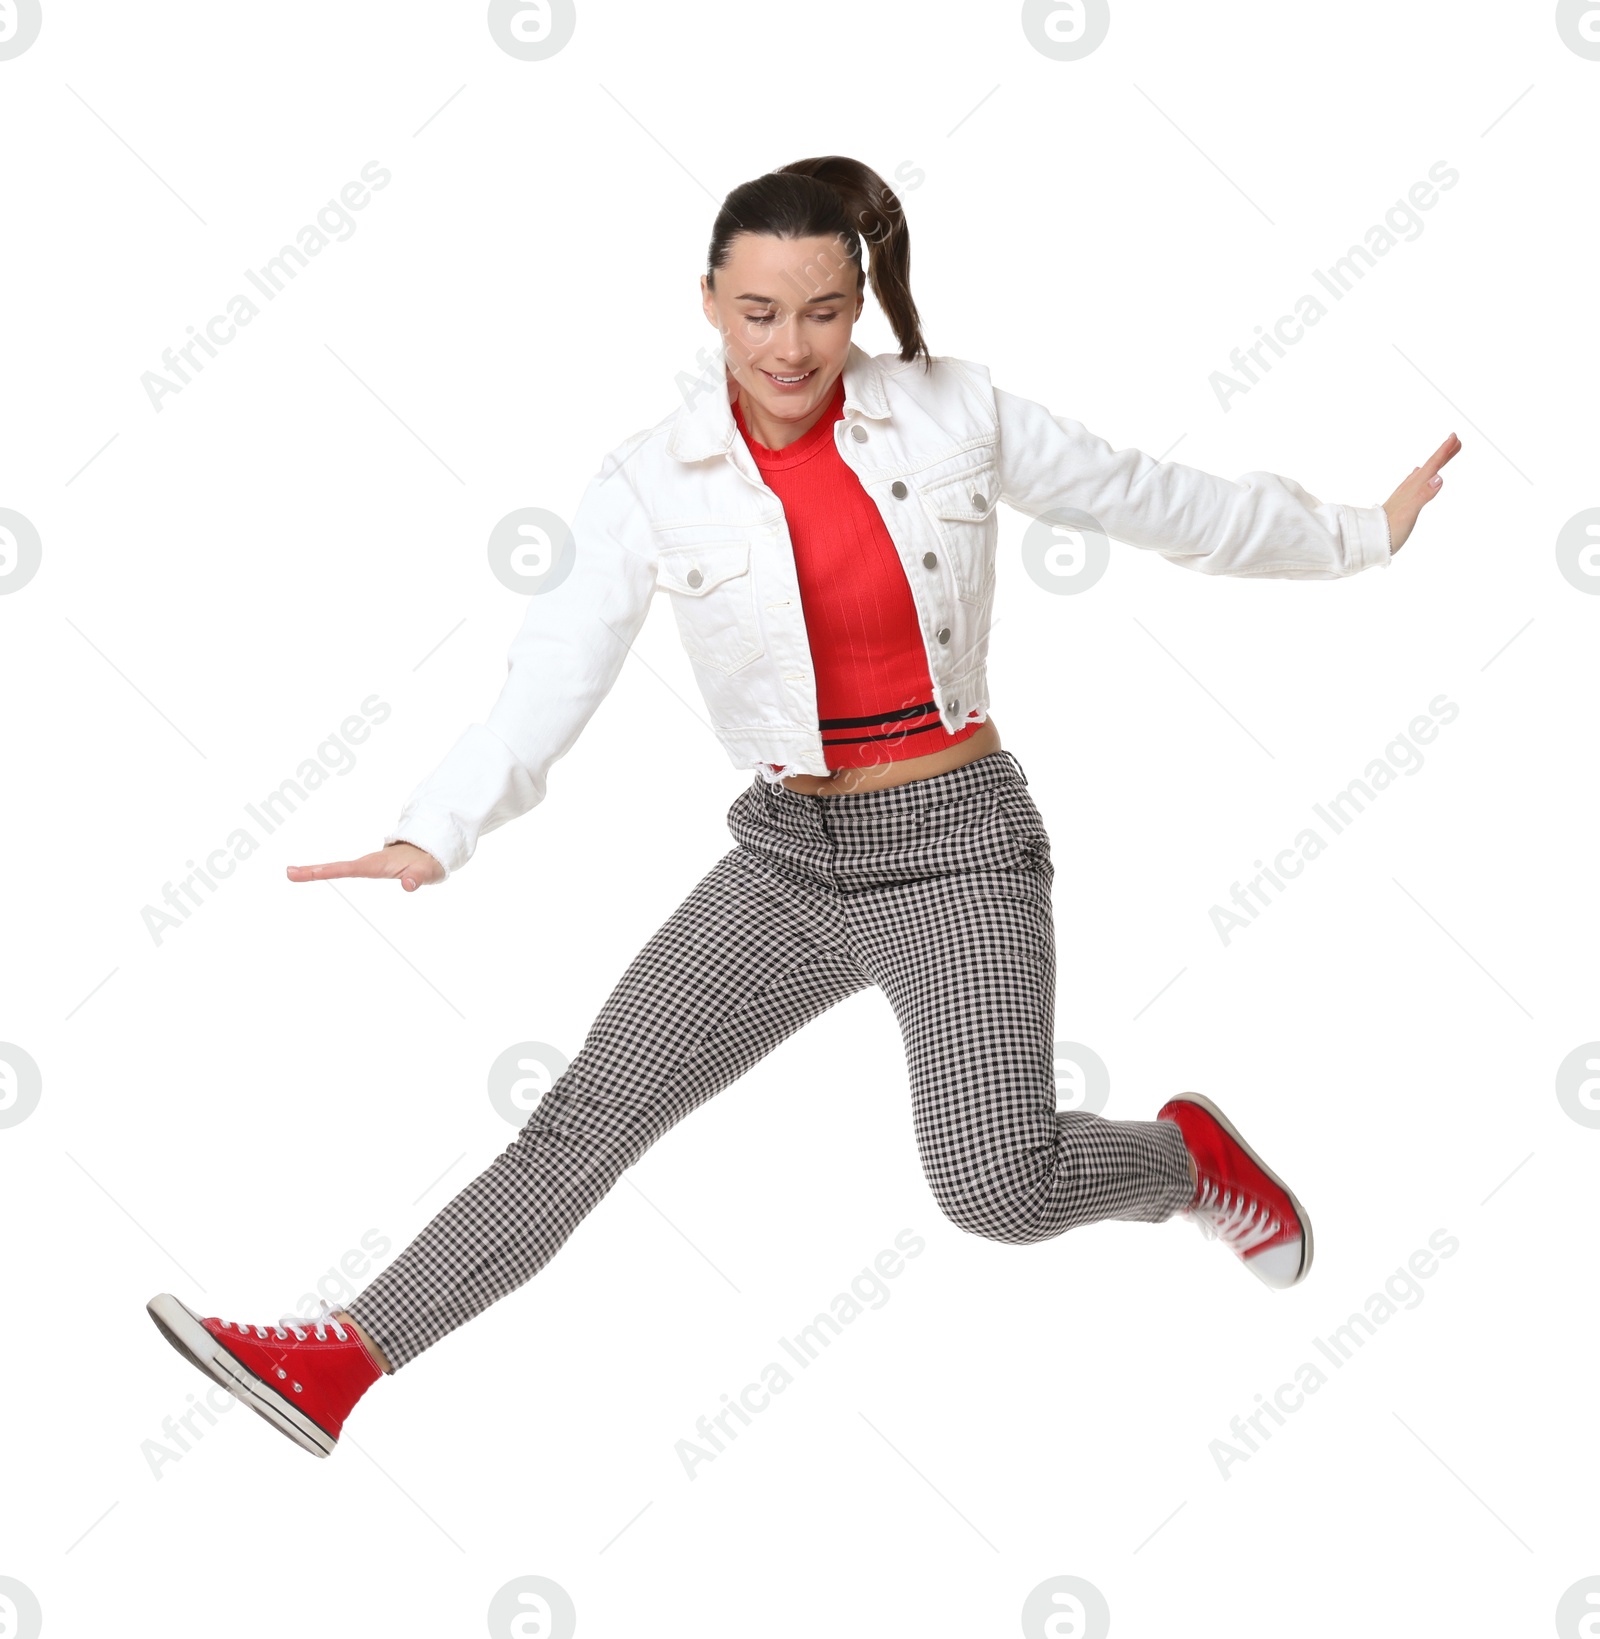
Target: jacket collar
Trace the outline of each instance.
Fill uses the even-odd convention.
[[[684,461],[693,461],[728,452],[738,434],[731,408],[733,381],[723,366],[723,391],[713,387],[699,394],[693,403],[687,404],[676,413],[666,447],[668,453]],[[843,371],[845,414],[853,413],[874,419],[886,419],[889,413],[883,366],[852,340]]]

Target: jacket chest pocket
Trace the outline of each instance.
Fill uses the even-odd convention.
[[[958,595],[967,602],[980,603],[992,594],[997,526],[996,512],[1000,486],[997,468],[991,463],[971,470],[958,477],[938,480],[920,489],[921,500],[938,533],[949,562]]]
[[[760,656],[764,651],[750,560],[750,541],[739,539],[664,546],[659,549],[657,586],[670,592],[682,642],[692,661],[725,674],[736,671]]]

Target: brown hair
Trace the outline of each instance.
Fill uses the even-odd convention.
[[[920,356],[926,369],[932,366],[909,285],[909,232],[899,198],[875,171],[859,161],[838,154],[799,160],[737,186],[725,197],[714,222],[707,263],[707,280],[714,286],[715,271],[727,262],[731,240],[740,233],[767,234],[787,239],[838,235],[857,274],[857,289],[863,285],[861,238],[868,240],[870,285],[898,340],[901,360],[908,362]]]

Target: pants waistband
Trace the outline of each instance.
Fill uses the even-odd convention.
[[[909,817],[930,808],[962,799],[976,793],[1009,785],[1027,786],[1028,780],[1015,754],[1003,748],[938,775],[883,788],[832,795],[799,793],[781,784],[765,782],[758,773],[753,784],[775,810],[798,813],[806,809],[825,809],[828,814],[852,818]]]

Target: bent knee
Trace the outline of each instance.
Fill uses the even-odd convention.
[[[1039,1192],[1014,1188],[992,1187],[962,1190],[934,1185],[934,1197],[941,1213],[964,1232],[1008,1244],[1029,1244],[1049,1237],[1058,1231],[1042,1227]]]

